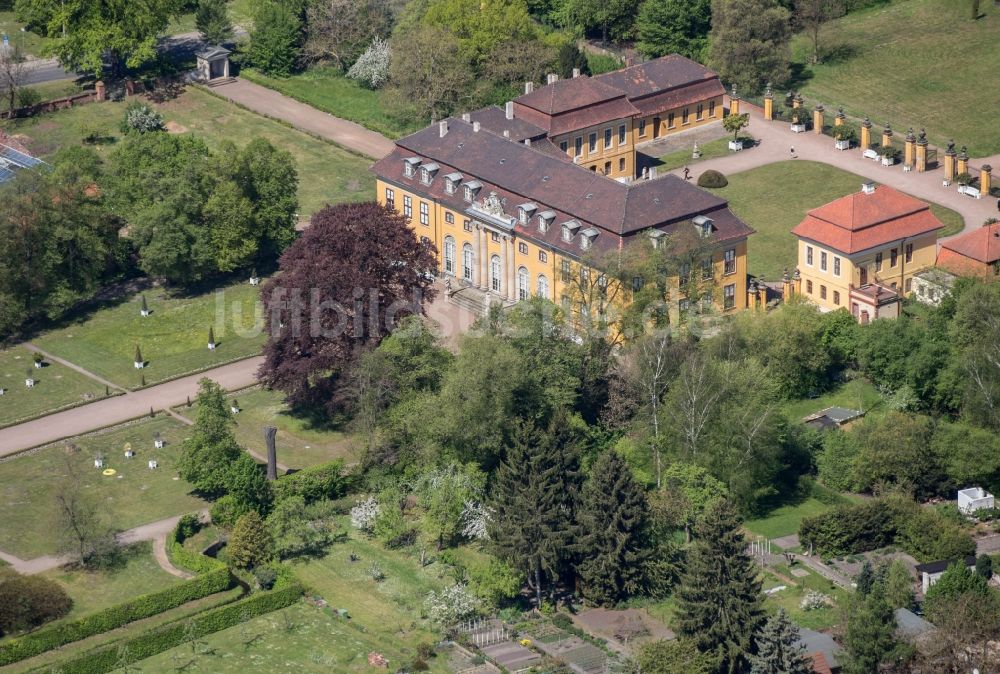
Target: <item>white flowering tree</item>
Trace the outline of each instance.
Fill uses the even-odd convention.
[[[424,607],[428,618],[434,623],[442,626],[449,627],[476,614],[478,607],[477,599],[464,584],[457,583],[438,592],[434,591],[429,592],[425,600]]]
[[[347,73],[348,77],[357,81],[371,89],[377,89],[381,87],[388,81],[391,56],[391,50],[388,43],[377,35],[365,51],[351,67]]]
[[[350,517],[352,526],[368,534],[372,533],[379,514],[380,509],[377,499],[373,496],[369,496],[368,498],[361,501],[350,510]]]
[[[420,477],[416,484],[416,491],[420,505],[423,509],[427,532],[435,537],[439,550],[449,543],[463,530],[466,523],[464,516],[469,502],[477,501],[481,498],[485,484],[485,476],[479,468],[471,464],[467,466],[457,466],[451,465],[429,471]]]
[[[484,541],[489,539],[488,528],[492,518],[492,510],[483,503],[473,500],[467,500],[464,505],[464,509],[461,516],[462,526],[462,535],[468,539]]]

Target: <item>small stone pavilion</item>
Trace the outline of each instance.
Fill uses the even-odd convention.
[[[207,83],[212,83],[218,81],[226,81],[230,79],[230,64],[229,59],[230,51],[220,46],[212,46],[196,54],[198,78]]]

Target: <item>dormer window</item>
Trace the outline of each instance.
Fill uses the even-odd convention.
[[[445,178],[445,192],[448,194],[455,194],[458,186],[461,182],[463,176],[459,173],[451,173],[443,177]]]
[[[540,233],[546,233],[548,230],[551,223],[555,217],[555,212],[547,210],[538,215],[538,228]]]
[[[436,173],[440,168],[438,164],[434,163],[424,165],[420,169],[420,174],[421,182],[428,186],[431,183]]]
[[[708,238],[712,235],[714,220],[700,215],[695,217],[692,221],[696,228],[699,234],[703,238]]]
[[[582,250],[589,250],[592,246],[594,240],[598,235],[598,230],[591,228],[587,228],[581,232],[580,246]]]
[[[572,241],[577,231],[580,227],[580,223],[574,220],[570,220],[562,225],[562,240],[566,242]]]
[[[464,200],[471,203],[480,189],[482,188],[482,184],[478,181],[469,181],[464,184]]]
[[[522,204],[518,207],[518,217],[520,224],[527,225],[534,212],[537,210],[537,206],[533,203],[528,203]]]
[[[403,160],[404,162],[404,176],[408,178],[414,177],[416,170],[420,165],[422,163],[420,157],[411,157]]]

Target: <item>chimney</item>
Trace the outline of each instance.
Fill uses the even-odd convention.
[[[581,73],[579,68],[573,68],[572,71],[572,76],[573,78],[577,78],[579,77]]]
[[[446,136],[448,132],[448,124],[447,120],[443,120],[439,122],[439,136],[442,138]]]
[[[475,121],[474,123],[473,121],[473,131],[477,134],[480,130],[480,123],[479,121]]]
[[[533,92],[534,85],[534,81],[526,81],[524,84],[524,92],[525,94],[529,94]]]
[[[514,106],[513,101],[507,101],[505,105],[505,111],[506,119],[510,120],[514,119]]]
[[[462,120],[467,123],[471,123],[471,114],[469,113],[463,113],[462,116]]]
[[[528,146],[529,148],[531,145],[531,140],[530,138],[526,138],[525,140],[524,138],[524,145]]]
[[[265,442],[267,449],[267,480],[272,481],[277,480],[277,468],[275,438],[277,428],[273,426],[265,426],[263,429]]]
[[[876,190],[875,182],[867,181],[862,184],[862,193],[867,194],[874,194]]]
[[[552,84],[557,81],[558,81],[558,75],[554,73],[549,73],[547,76],[547,84]]]
[[[509,130],[505,129],[503,132],[503,137],[508,139],[510,138],[510,134]]]

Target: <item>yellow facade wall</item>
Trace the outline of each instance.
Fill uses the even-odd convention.
[[[657,114],[633,118],[634,144],[644,143],[661,137],[721,120],[724,115],[722,95],[701,102],[683,106]],[[701,119],[697,114],[699,104],[703,106]],[[687,123],[683,121],[687,110]],[[673,117],[671,126],[671,114]]]
[[[551,137],[552,142],[562,149],[565,142],[565,152],[581,166],[606,175],[612,178],[635,178],[635,156],[633,142],[631,119],[619,119],[610,122]],[[605,141],[605,133],[611,130],[611,146],[607,147]],[[596,142],[594,152],[590,151],[590,140],[592,134]],[[624,126],[624,141],[619,143],[619,131]],[[578,138],[580,143],[580,154],[576,154],[576,145]]]

